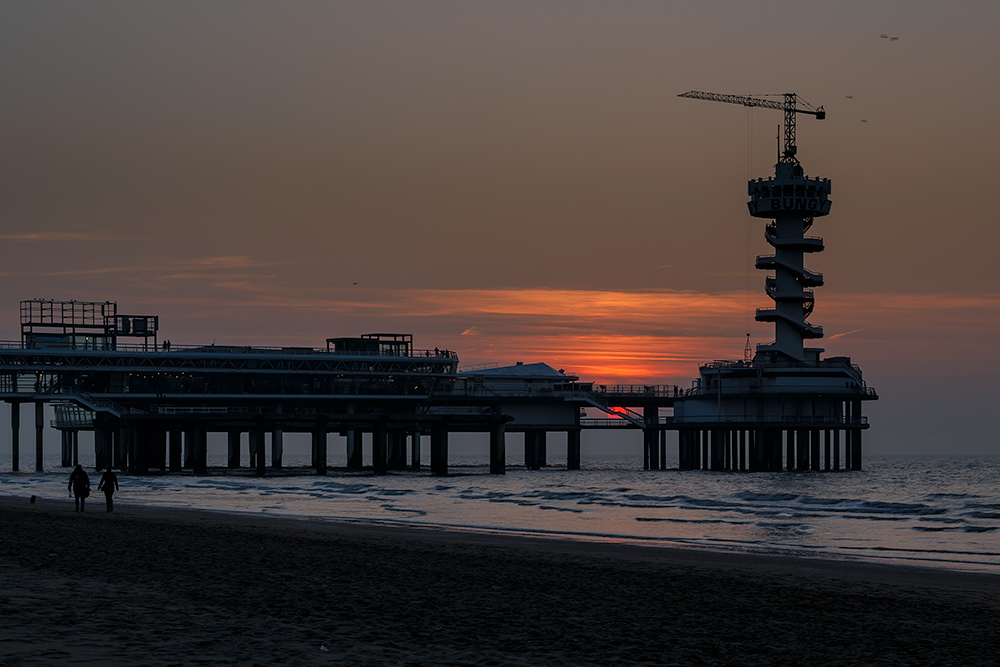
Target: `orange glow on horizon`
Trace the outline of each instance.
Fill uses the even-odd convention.
[[[745,293],[708,294],[686,291],[658,290],[477,289],[465,290],[352,288],[293,289],[269,280],[243,280],[249,259],[229,256],[185,264],[188,271],[194,264],[222,266],[214,287],[198,291],[162,290],[144,302],[127,304],[129,309],[159,313],[162,328],[173,341],[199,343],[216,339],[237,344],[315,346],[327,337],[381,331],[414,333],[418,346],[458,351],[461,366],[489,363],[544,362],[582,380],[606,384],[636,383],[690,385],[701,364],[717,359],[734,360],[743,358],[747,318]],[[815,343],[832,354],[852,354],[864,349],[868,358],[890,357],[907,349],[903,356],[941,354],[939,347],[927,348],[928,332],[937,331],[933,340],[961,339],[976,340],[993,333],[983,313],[1000,311],[998,295],[923,295],[878,293],[827,296],[812,321],[825,326],[827,337]],[[770,325],[752,323],[752,344],[770,341],[773,333]],[[761,294],[751,305],[761,306],[765,299]],[[17,313],[8,313],[7,320],[17,322]]]

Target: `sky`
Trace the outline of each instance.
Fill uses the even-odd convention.
[[[825,273],[810,322],[824,326],[826,354],[852,357],[881,399],[864,407],[871,420],[865,451],[875,454],[1000,454],[995,418],[999,393],[1000,228],[994,208],[1000,135],[997,127],[1000,5],[993,2],[686,2],[554,0],[358,2],[31,2],[0,2],[0,340],[18,340],[18,301],[35,298],[117,301],[120,313],[160,315],[161,337],[178,344],[324,345],[325,338],[387,331],[413,333],[417,347],[456,349],[463,365],[542,361],[593,382],[690,384],[704,361],[742,358],[747,332],[755,344],[773,340],[773,325],[752,322],[752,309],[770,304],[751,258],[769,252],[761,222],[746,215],[746,180],[772,174],[781,113],[676,97],[689,90],[756,95],[792,92],[827,111],[827,119],[798,118],[799,156],[808,175],[832,179],[832,211],[809,231],[826,239],[826,252],[807,257],[807,268]]]

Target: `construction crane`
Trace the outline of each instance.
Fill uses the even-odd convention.
[[[796,114],[801,113],[813,115],[819,120],[825,119],[826,113],[822,106],[814,107],[802,100],[794,93],[783,93],[783,101],[745,96],[720,94],[695,91],[690,91],[677,96],[688,98],[722,102],[742,105],[748,107],[760,107],[780,110],[784,111],[784,149],[778,161],[798,165],[798,161],[796,157]]]

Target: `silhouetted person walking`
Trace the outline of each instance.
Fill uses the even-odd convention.
[[[107,512],[113,512],[113,493],[119,489],[118,479],[109,464],[106,471],[103,475],[98,485],[98,491],[103,491],[105,495],[106,499]]]
[[[71,496],[75,497],[75,511],[84,512],[85,500],[90,491],[90,482],[89,477],[81,465],[78,464],[71,473],[69,480],[69,489]]]

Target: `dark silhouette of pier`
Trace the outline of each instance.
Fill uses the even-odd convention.
[[[21,341],[0,344],[0,399],[11,404],[12,466],[19,470],[21,405],[34,404],[36,435],[36,469],[41,470],[45,403],[53,404],[56,416],[51,425],[62,433],[62,465],[78,463],[80,431],[94,432],[96,468],[113,467],[139,474],[157,471],[207,473],[207,434],[227,433],[229,468],[248,466],[260,475],[282,467],[284,433],[309,433],[312,440],[312,466],[319,475],[327,472],[329,433],[345,436],[348,469],[361,469],[367,439],[374,473],[420,468],[423,441],[429,440],[431,471],[442,476],[448,472],[448,437],[455,433],[489,433],[489,472],[502,475],[506,467],[506,433],[524,433],[526,468],[545,467],[548,434],[566,433],[568,470],[581,468],[581,431],[591,429],[633,429],[642,431],[645,469],[664,469],[670,432],[675,432],[680,469],[744,471],[861,469],[861,432],[869,426],[861,413],[862,401],[877,398],[846,357],[803,363],[714,362],[701,367],[701,375],[688,389],[670,385],[594,385],[540,363],[459,371],[457,353],[445,349],[415,349],[410,334],[380,334],[327,339],[325,348],[159,344],[157,316],[120,316],[114,302],[22,301]],[[581,416],[592,409],[607,415],[599,419]]]

